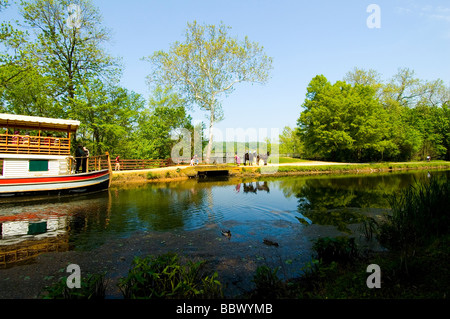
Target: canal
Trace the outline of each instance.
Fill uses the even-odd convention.
[[[113,187],[109,191],[70,198],[50,198],[38,201],[14,202],[1,202],[0,210],[0,298],[34,298],[50,282],[65,274],[64,267],[71,263],[79,264],[83,272],[105,272],[112,281],[126,275],[134,256],[155,255],[171,251],[191,259],[206,260],[210,270],[218,272],[227,296],[238,296],[251,286],[251,279],[258,265],[280,267],[279,276],[289,277],[300,274],[304,265],[311,260],[312,241],[320,237],[349,235],[356,237],[359,244],[368,249],[383,249],[374,241],[367,241],[361,226],[364,219],[370,217],[380,221],[389,210],[389,196],[418,181],[426,182],[433,175],[449,175],[449,171],[415,171],[413,172],[377,173],[361,175],[330,175],[251,178],[247,179],[228,177]],[[117,287],[112,287],[108,293],[108,298],[121,298]],[[222,230],[230,230],[231,237],[223,236]]]

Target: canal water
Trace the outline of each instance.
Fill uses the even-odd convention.
[[[209,261],[211,270],[218,271],[231,293],[238,294],[245,290],[257,266],[264,264],[273,267],[280,267],[280,275],[291,276],[299,273],[304,265],[311,259],[313,240],[321,237],[347,235],[356,237],[359,243],[375,249],[381,248],[365,239],[360,222],[367,216],[380,220],[389,210],[389,196],[418,181],[426,182],[433,175],[450,175],[448,171],[417,171],[412,172],[378,173],[366,175],[339,175],[295,176],[274,178],[269,176],[259,179],[226,178],[206,179],[116,187],[104,192],[71,198],[49,198],[44,200],[20,202],[1,202],[0,207],[0,288],[2,284],[2,273],[17,267],[24,267],[28,264],[50,263],[53,259],[61,263],[85,263],[90,270],[106,270],[113,278],[124,276],[134,256],[164,253],[170,251],[191,257]],[[222,235],[222,230],[230,230],[231,238]],[[47,279],[56,275],[42,273]]]

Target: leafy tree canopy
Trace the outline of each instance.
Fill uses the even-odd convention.
[[[168,52],[158,51],[144,59],[152,64],[152,70],[148,78],[150,86],[172,87],[186,102],[189,107],[195,105],[203,110],[209,112],[209,141],[206,155],[207,161],[211,154],[213,142],[213,129],[214,123],[223,119],[223,111],[221,105],[221,98],[228,96],[234,90],[236,85],[243,82],[258,83],[265,83],[269,76],[269,72],[272,67],[272,59],[265,54],[262,46],[255,42],[251,42],[246,36],[242,42],[228,34],[229,27],[222,23],[218,26],[212,25],[200,25],[195,21],[187,24],[184,42],[173,42]]]

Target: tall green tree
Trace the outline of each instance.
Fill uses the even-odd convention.
[[[358,84],[352,85],[339,81],[332,85],[322,74],[313,78],[308,87],[306,98],[303,104],[304,110],[301,114],[298,123],[302,138],[309,153],[324,159],[334,160],[360,161],[364,159],[371,159],[382,154],[391,145],[386,139],[388,128],[386,124],[387,115],[382,106],[375,97],[375,91],[372,87]]]
[[[0,99],[3,103],[3,112],[16,114],[49,117],[57,117],[61,116],[60,107],[52,100],[51,79],[40,72],[40,68],[30,66],[21,73],[21,68],[17,65],[10,65],[8,66],[0,67],[0,76],[15,75],[13,81],[12,79],[6,84],[4,84],[2,93]]]
[[[284,126],[282,133],[279,137],[279,154],[288,154],[300,156],[303,154],[303,150],[304,146],[299,134],[297,134],[296,130],[288,126]]]
[[[390,134],[390,138],[397,147],[397,152],[392,153],[392,159],[397,160],[425,159],[427,155],[437,158],[442,158],[446,152],[446,140],[442,131],[438,132],[435,128],[440,127],[444,130],[445,124],[438,119],[441,109],[450,99],[450,90],[444,84],[442,80],[425,81],[416,77],[414,71],[407,68],[400,68],[390,81],[383,85],[381,98],[381,102],[389,114],[389,122],[391,126]]]
[[[118,86],[110,85],[96,79],[82,86],[78,86],[74,101],[73,106],[69,113],[70,117],[79,119],[82,124],[78,132],[79,140],[89,148],[92,154],[103,154],[106,150],[112,154],[120,154],[124,157],[130,156],[133,152],[133,134],[136,127],[139,114],[143,109],[146,101],[138,94]]]
[[[423,160],[428,156],[430,156],[435,159],[445,159],[448,153],[450,125],[450,119],[447,104],[441,107],[424,105],[419,105],[414,108],[409,110],[409,119],[410,125],[414,126],[418,131],[421,139],[417,150],[415,154],[415,158]]]
[[[137,122],[137,130],[135,131],[134,146],[135,144],[133,158],[170,159],[172,147],[179,141],[182,128],[192,131],[191,117],[186,112],[184,100],[176,93],[167,88],[163,90],[161,87],[157,87],[149,101],[148,107],[140,113]]]
[[[103,27],[100,13],[93,5],[91,0],[30,0],[21,2],[21,12],[24,19],[25,26],[31,28],[35,33],[36,40],[29,44],[29,51],[38,60],[39,64],[52,79],[54,98],[62,99],[61,107],[67,112],[66,106],[75,98],[77,86],[83,85],[93,78],[103,78],[114,77],[114,72],[117,72],[117,61],[107,54],[101,46],[109,40],[109,31]]]
[[[234,90],[236,85],[243,82],[258,83],[265,83],[269,76],[269,72],[272,67],[272,59],[265,54],[262,46],[255,42],[251,42],[246,36],[242,42],[228,34],[229,28],[222,23],[218,26],[212,25],[200,25],[195,22],[187,24],[184,42],[174,42],[168,52],[158,51],[144,59],[152,64],[153,68],[148,78],[150,85],[158,85],[172,87],[183,97],[190,106],[197,105],[200,109],[209,112],[209,141],[206,153],[206,160],[209,161],[213,144],[213,128],[215,123],[223,118],[223,111],[221,105],[221,98],[230,94]]]
[[[373,69],[366,70],[364,69],[355,67],[353,70],[348,72],[345,76],[343,80],[347,83],[353,85],[357,85],[357,84],[371,87],[376,91],[375,97],[380,98],[382,93],[382,89],[384,85],[381,78],[381,74],[377,71]]]
[[[14,111],[16,107],[22,111],[29,110],[31,99],[36,96],[36,102],[43,102],[43,97],[45,97],[46,86],[44,82],[49,82],[42,75],[37,65],[37,61],[29,54],[28,45],[28,33],[21,30],[10,21],[2,21],[0,25],[0,107],[3,112],[9,112]],[[0,11],[6,10],[8,6],[8,1],[0,1]],[[39,103],[39,108],[44,109],[48,109],[46,103]]]
[[[23,17],[22,30],[10,22],[3,22],[0,31],[1,50],[0,55],[0,97],[2,111],[18,114],[78,119],[82,123],[78,131],[78,140],[89,148],[92,155],[107,152],[120,154],[125,157],[133,155],[134,149],[133,139],[137,124],[138,114],[144,109],[145,101],[141,96],[117,85],[120,74],[117,61],[107,54],[102,46],[109,39],[108,32],[102,25],[100,14],[90,0],[27,0],[21,2],[21,12]],[[4,9],[4,1],[0,0],[0,9]]]

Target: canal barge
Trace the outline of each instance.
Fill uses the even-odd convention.
[[[80,173],[75,171],[75,164],[78,159],[71,155],[72,147],[72,141],[81,122],[74,120],[69,120],[8,114],[0,114],[0,126],[3,130],[0,135],[0,197],[6,197],[36,195],[49,195],[54,194],[58,195],[87,193],[106,189],[110,186],[111,178],[111,165],[108,152],[104,155],[82,158],[85,164],[85,170]]]

